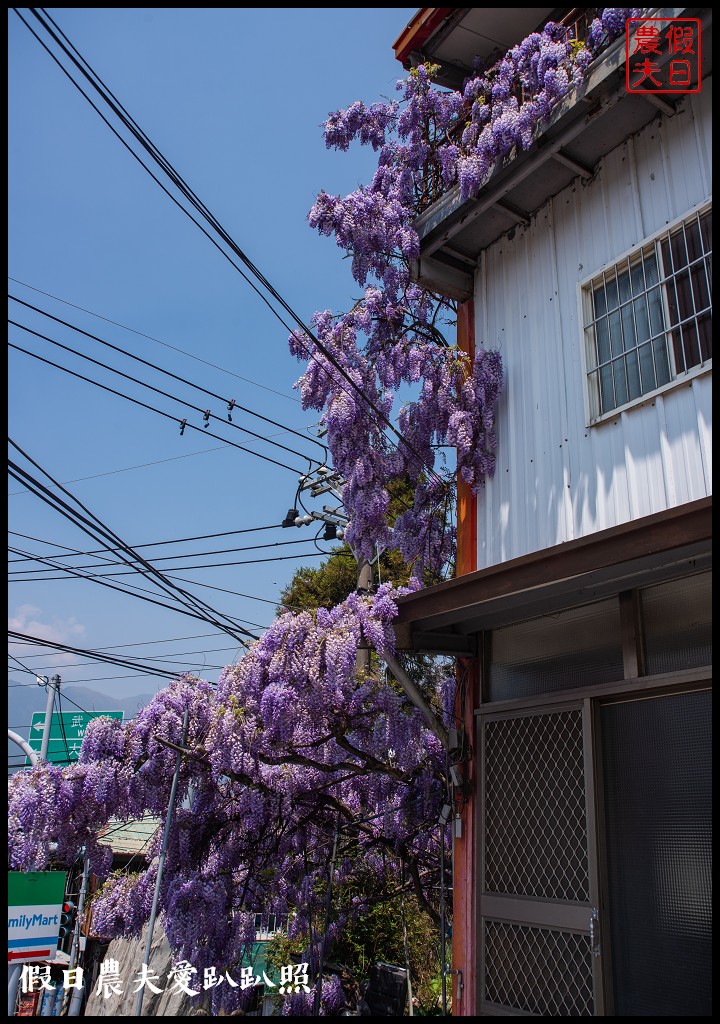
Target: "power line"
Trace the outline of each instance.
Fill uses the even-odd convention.
[[[31,9],[31,13],[133,136],[220,237],[274,300],[283,308],[304,334],[340,374],[378,419],[386,426],[414,457],[420,467],[426,467],[434,478],[441,478],[365,393],[335,357],[307,326],[258,269],[150,139],[135,122],[112,92],[69,40],[49,14],[42,8],[42,13],[58,31],[64,42],[43,19],[36,9]],[[267,298],[183,205],[171,194],[105,117],[83,89],[22,16],[17,8],[12,8],[28,29],[130,153],[183,213],[196,225],[235,268],[263,301],[284,327],[297,337],[296,332],[289,326]],[[307,350],[306,345],[298,338],[298,343]],[[322,368],[333,379],[326,367]],[[312,349],[308,355],[313,358]]]
[[[131,647],[155,645],[162,643],[166,643],[183,642],[187,640],[215,637],[225,635],[218,632],[190,635],[181,637],[165,638],[158,640],[154,640],[121,644],[111,645],[104,647],[97,647],[92,650],[98,651],[107,651]],[[26,661],[30,658],[43,657],[43,655],[25,655]],[[235,648],[224,648],[225,650],[236,649]],[[223,650],[223,649],[211,649],[214,650]],[[261,626],[258,628],[266,628]],[[21,643],[17,640],[16,643]]]
[[[261,550],[281,546],[287,546],[307,543],[307,538],[299,538],[294,540],[227,549],[223,549],[153,557],[153,563],[172,561],[185,558],[203,557],[222,554]],[[12,570],[7,575],[12,576],[20,574],[37,574],[48,573],[47,569],[22,569]],[[34,556],[23,556],[22,558],[9,560],[13,565],[18,561],[36,561]],[[223,565],[249,564],[244,562],[227,562],[207,566],[208,568]],[[74,566],[79,569],[92,569],[98,567],[97,563],[89,565]],[[200,568],[205,566],[186,566],[177,568]],[[75,556],[85,554],[78,551]],[[64,557],[73,557],[72,553]]]
[[[327,556],[331,552],[313,551],[292,555],[276,556],[265,558],[229,561],[214,563],[181,566],[175,567],[180,571],[187,571],[203,569],[233,567],[241,565],[250,565]],[[13,578],[8,581],[14,583],[32,583],[56,581],[64,579],[64,577],[50,576],[35,576],[28,578],[16,578],[14,573]],[[113,578],[118,576],[133,575],[136,570],[122,570],[117,571],[95,573],[90,577],[82,577],[95,579],[107,577]],[[57,568],[74,569],[75,567],[57,565]],[[41,572],[41,570],[24,570],[28,572]],[[85,568],[97,568],[92,566],[90,567],[77,567],[78,569]],[[45,561],[38,557],[37,561]]]
[[[36,637],[13,630],[8,630],[8,637],[12,640],[19,640],[31,643],[35,645],[71,654],[90,658],[94,661],[98,661],[141,672],[163,676],[167,678],[176,678],[177,674],[168,670],[162,669],[158,666],[149,666],[120,656],[84,649],[39,637]]]
[[[87,683],[101,681],[111,681],[129,679],[137,681],[142,677],[132,673],[127,675],[116,675],[104,677],[94,677],[66,680],[67,685],[76,686],[80,687]],[[8,684],[8,687],[33,686],[29,684]],[[7,669],[11,672],[17,672],[17,669]],[[64,666],[68,668],[72,666]],[[181,673],[177,673],[179,676]],[[154,685],[160,685],[159,683]]]
[[[68,368],[9,341],[8,346],[46,364],[131,402],[177,423],[183,431],[189,428],[207,436],[222,440],[232,446],[297,474],[303,473],[302,471],[223,437],[189,423],[184,419],[167,413]],[[90,362],[103,367],[156,393],[195,410],[205,415],[205,411],[185,400],[168,394],[152,386],[112,368],[78,352],[76,354]],[[9,323],[23,330],[69,351],[74,351],[67,347],[40,333],[9,320]],[[293,454],[299,454],[276,442],[267,442],[289,451]],[[209,412],[209,418],[221,419]]]
[[[184,640],[203,640],[207,637],[218,637],[224,635],[221,633],[194,633],[184,637],[166,637],[162,640],[138,640],[134,643],[120,643],[112,644],[108,647],[94,647],[93,650],[116,650],[122,647],[146,647],[158,643],[178,643]],[[25,657],[42,657],[42,654],[30,654]]]
[[[182,605],[186,612],[201,618],[239,640],[238,631],[252,639],[258,639],[255,635],[233,623],[230,617],[215,611],[210,605],[163,577],[162,573],[105,526],[83,503],[60,484],[13,441],[9,439],[11,445],[88,515],[90,519],[79,513],[32,476],[15,464],[11,464],[11,475],[38,495],[44,501],[62,514],[95,540],[108,546],[107,541],[121,548],[120,557],[130,567],[143,574],[164,592]],[[127,552],[131,559],[141,564],[134,567],[123,552]]]
[[[227,405],[230,414],[236,409],[279,428],[283,432],[294,434],[304,442],[308,441],[320,448],[324,454],[323,461],[327,460],[327,447],[318,440],[238,403],[234,400],[218,394],[207,389],[103,339],[16,297],[8,293],[10,299],[112,350],[167,376]],[[284,447],[233,422],[228,415],[229,422],[238,429],[274,444],[280,447]],[[68,347],[68,350],[87,359],[91,358]],[[120,372],[101,363],[97,364],[118,373]],[[307,459],[312,462],[318,459]],[[131,381],[137,379],[130,377]]]
[[[153,461],[151,462],[90,475],[80,478],[74,478],[70,480],[62,481],[63,484],[86,481],[100,478],[105,476],[114,475],[142,468],[147,468],[169,462],[218,451],[226,451],[225,445],[222,445],[200,451]],[[27,493],[24,489],[14,492],[9,492],[8,497]]]
[[[146,662],[160,662],[171,663],[192,655],[234,651],[238,649],[236,645],[230,647],[216,648],[177,652],[170,652],[165,655],[145,655]],[[54,670],[58,668],[72,668],[85,666],[94,662],[74,662],[64,666],[42,666],[37,669],[40,673],[44,670]],[[21,641],[13,640],[12,643],[18,643],[27,646],[44,646],[33,641]],[[47,654],[39,655],[26,655],[25,659],[46,658]],[[92,648],[93,656],[97,653],[107,653],[102,648]],[[224,666],[206,666],[214,668],[221,668]]]
[[[191,542],[198,540],[213,539],[227,536],[265,531],[265,530],[281,528],[281,524],[274,524],[264,526],[219,532],[210,534],[179,538],[133,545],[135,549]],[[9,530],[9,534],[36,541],[40,543],[54,544],[56,546],[75,553],[89,556],[95,554],[102,553],[108,549],[104,548],[81,552],[77,549],[68,547],[59,543]],[[18,559],[14,561],[21,561],[25,559]],[[48,557],[52,556],[51,552]]]
[[[190,611],[185,611],[174,605],[168,604],[151,596],[143,596],[153,593],[145,588],[141,588],[128,583],[122,585],[102,579],[96,574],[88,574],[61,563],[57,559],[53,560],[38,558],[37,560],[55,568],[63,571],[72,577],[90,581],[127,595],[194,618],[204,622],[212,621],[204,616],[196,614]],[[39,582],[36,580],[17,580],[13,582]],[[194,583],[190,580],[183,580],[178,577],[171,577],[183,582]],[[66,580],[66,577],[57,577],[57,579]],[[46,578],[44,582],[51,581]]]
[[[103,714],[98,712],[91,712],[84,708],[66,695],[65,698],[68,702],[78,709],[92,718],[103,717]],[[36,675],[33,671],[25,666],[23,664],[20,660],[13,656],[9,656],[20,665],[22,670],[32,675]],[[30,686],[33,684],[9,684],[9,687],[16,688],[19,686],[26,685]]]
[[[170,349],[196,361],[228,374],[238,379],[301,405],[300,400],[291,395],[280,391],[238,374],[233,371],[204,359],[192,353],[116,321],[31,285],[8,275],[8,279],[38,293],[50,298],[116,326]]]

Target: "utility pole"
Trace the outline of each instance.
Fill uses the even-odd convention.
[[[446,953],[446,914],[445,891],[445,855],[444,842],[445,824],[443,821],[440,825],[440,919],[441,996],[442,1015],[447,1017],[447,985],[446,978],[447,972]]]
[[[328,886],[326,896],[324,927],[321,941],[318,974],[314,994],[312,1016],[319,1016],[321,1003],[322,985],[326,940],[330,917],[335,865],[340,826],[340,814],[338,811],[336,822],[332,853],[329,867]]]
[[[47,685],[47,700],[40,754],[40,760],[46,760],[49,743],[53,709],[56,691],[59,697],[61,681],[60,675],[54,675]]]
[[[371,563],[364,559],[356,556],[358,565],[357,582],[357,593],[364,596],[371,594],[373,589],[373,576]],[[356,657],[356,673],[369,673],[371,666],[371,653],[369,647],[359,648]]]
[[[69,970],[76,968],[79,957],[80,949],[82,920],[89,876],[89,858],[86,851],[84,854],[83,873],[79,897],[70,955]],[[78,988],[74,987],[68,1009],[68,1016],[79,1016],[84,994],[84,987]]]
[[[187,739],[189,716],[189,708],[185,709],[181,743],[177,755],[170,795],[157,871],[156,881],[150,917],[148,925],[148,933],[145,951],[144,962],[149,968],[153,932],[156,919],[164,866],[173,814],[180,769],[183,752]],[[141,1016],[144,992],[144,985],[138,989],[134,1015]]]

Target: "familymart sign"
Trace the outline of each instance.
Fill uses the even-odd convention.
[[[54,959],[57,949],[61,916],[66,884],[66,873],[54,871],[28,873],[8,872],[8,962],[17,963]]]

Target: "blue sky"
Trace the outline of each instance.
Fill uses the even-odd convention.
[[[325,150],[320,125],[332,109],[392,95],[401,72],[391,45],[417,9],[48,9],[52,17],[142,127],[290,304],[306,319],[317,309],[345,310],[359,294],[339,249],[310,230],[305,217],[318,191],[347,192],[371,177],[375,154],[358,147],[345,154]],[[9,292],[137,355],[307,435],[317,415],[303,413],[291,387],[302,369],[287,353],[287,333],[234,270],[139,167],[19,20],[9,11],[9,273]],[[297,475],[191,430],[180,436],[178,425],[10,349],[8,409],[11,437],[130,545],[280,523],[295,494]],[[85,581],[66,579],[11,583],[9,591],[9,628],[88,649],[124,645],[118,653],[140,659],[166,656],[211,678],[240,652],[236,642],[204,624]],[[313,529],[272,531],[144,550],[149,557],[187,552],[187,559],[158,564],[165,567],[313,552]],[[9,479],[9,543],[32,553],[98,547],[75,527]],[[154,691],[161,683],[114,668],[49,657],[40,651],[13,645],[11,652],[44,675],[59,670],[65,685],[77,683],[126,696]],[[183,572],[185,577],[274,602],[296,568],[321,559],[301,559]],[[13,302],[11,318],[223,416],[226,407],[156,375]],[[202,415],[120,379],[13,326],[10,341],[202,427]],[[222,612],[265,627],[274,617],[274,605],[194,586],[194,591]],[[294,454],[273,452],[294,469],[307,465],[294,453],[318,451],[311,443],[236,413],[233,421],[289,446]],[[218,365],[219,370],[30,289],[28,285]],[[306,538],[302,545],[193,558],[191,553]],[[211,430],[272,456],[270,446],[215,422]],[[11,684],[27,683],[31,677],[13,672]]]

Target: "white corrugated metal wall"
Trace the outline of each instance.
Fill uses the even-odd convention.
[[[710,122],[711,118],[711,79],[704,80],[701,94],[684,98],[675,117],[660,117],[603,159],[594,180],[583,186],[578,180],[543,207],[527,228],[518,228],[512,238],[503,238],[483,253],[476,276],[475,305],[477,343],[501,348],[507,381],[498,409],[498,453],[496,473],[478,496],[478,568],[483,568],[711,494],[711,371],[684,382],[610,420],[587,427],[581,326],[579,322],[578,283],[711,196]]]

